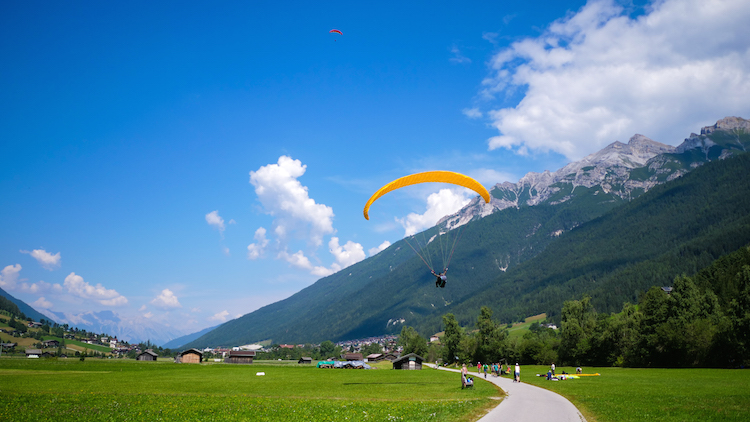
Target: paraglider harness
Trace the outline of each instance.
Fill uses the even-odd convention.
[[[446,284],[447,278],[445,274],[446,274],[448,269],[446,267],[442,273],[438,274],[433,271],[430,272],[435,276],[436,276],[436,287],[444,288]]]

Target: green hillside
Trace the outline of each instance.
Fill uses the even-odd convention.
[[[750,155],[745,154],[734,158],[707,164],[681,178],[654,188],[641,197],[572,231],[551,244],[535,258],[511,270],[486,285],[483,293],[450,308],[460,321],[470,321],[475,317],[480,306],[490,306],[501,321],[542,312],[553,318],[559,314],[563,301],[581,297],[585,293],[591,295],[594,306],[601,312],[619,311],[623,302],[637,302],[638,295],[652,286],[671,286],[674,276],[694,274],[720,257],[750,243],[750,180],[747,176],[750,165]]]
[[[436,289],[428,270],[404,241],[398,242],[379,254],[319,281],[289,298],[227,323],[185,346],[194,347],[242,344],[271,339],[275,342],[313,342],[348,339],[399,332],[403,325],[414,326],[420,333],[429,334],[442,330],[441,315],[451,311],[463,326],[472,324],[482,305],[490,306],[499,320],[507,322],[545,312],[553,320],[559,315],[563,301],[578,298],[584,293],[590,294],[597,309],[617,311],[625,301],[635,302],[639,294],[653,285],[668,286],[677,274],[693,274],[717,258],[750,242],[748,170],[750,166],[746,154],[738,157],[707,163],[684,176],[651,189],[646,194],[627,202],[597,186],[590,189],[578,186],[569,200],[553,205],[545,204],[506,209],[466,225],[450,269],[447,288]],[[659,159],[676,168],[688,168],[696,153],[690,151],[680,154],[666,154]],[[723,147],[717,144],[699,158],[703,162]],[[429,239],[440,230],[436,226],[419,236]]]
[[[52,320],[52,319],[42,314],[21,300],[14,297],[2,289],[0,289],[0,308],[19,316],[22,314],[26,317],[36,321],[40,321],[40,319]]]

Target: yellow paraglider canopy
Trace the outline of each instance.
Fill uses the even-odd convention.
[[[490,203],[490,195],[486,188],[473,178],[458,173],[447,171],[429,171],[405,176],[395,180],[387,184],[374,193],[367,202],[364,208],[364,217],[369,221],[369,208],[373,202],[387,193],[405,186],[428,182],[445,183],[463,186],[476,192],[484,199],[486,203]]]

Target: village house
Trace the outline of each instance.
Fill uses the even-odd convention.
[[[351,361],[362,361],[363,357],[362,353],[346,353],[341,356],[342,360]]]
[[[141,361],[157,361],[158,355],[150,349],[145,351],[144,351],[139,354],[136,356],[136,360]]]
[[[60,346],[60,344],[58,340],[53,340],[48,340],[42,341],[42,344],[44,348],[56,348]]]
[[[422,363],[424,360],[424,358],[414,353],[410,353],[393,361],[393,369],[412,370],[422,370]]]
[[[194,349],[189,349],[184,351],[179,354],[179,358],[178,363],[201,363],[202,361],[203,354],[200,350]]]
[[[252,364],[256,353],[255,351],[237,351],[231,350],[228,355],[225,359],[225,363],[238,364]]]

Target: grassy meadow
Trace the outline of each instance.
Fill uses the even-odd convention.
[[[502,393],[491,383],[478,382],[475,389],[461,390],[459,374],[427,369],[420,371],[322,369],[283,362],[261,362],[252,365],[208,364],[175,364],[171,362],[138,362],[134,360],[106,359],[18,359],[0,359],[0,396],[0,421],[43,421],[72,418],[90,421],[153,420],[210,421],[250,420],[259,421],[362,420],[385,421],[472,421],[498,403],[497,399]],[[264,372],[265,376],[257,376],[256,372]]]
[[[657,421],[661,422],[702,421],[750,421],[750,370],[703,369],[647,369],[625,368],[584,368],[584,373],[598,373],[602,375],[566,381],[549,381],[534,374],[546,374],[548,366],[521,366],[522,381],[554,391],[569,399],[584,415],[589,422],[606,422],[610,421],[627,422]],[[556,372],[576,373],[574,367],[557,367]]]

